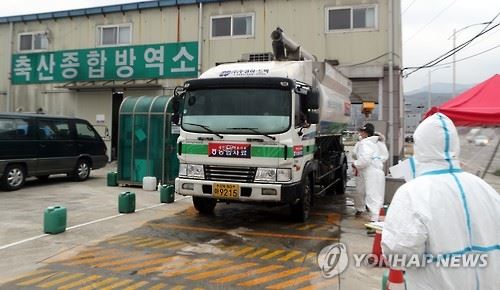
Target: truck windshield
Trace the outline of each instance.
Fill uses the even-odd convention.
[[[291,119],[291,91],[275,89],[243,88],[227,88],[225,89],[196,90],[187,92],[185,98],[185,102],[182,120],[182,128],[187,131],[203,133],[208,132],[199,125],[207,126],[211,131],[219,133],[258,134],[245,128],[253,128],[263,134],[273,134],[285,132],[290,127]]]

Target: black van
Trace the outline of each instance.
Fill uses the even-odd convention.
[[[79,181],[85,180],[89,177],[91,168],[95,169],[104,167],[108,159],[106,155],[106,145],[91,124],[83,119],[22,113],[0,113],[0,184],[4,190],[16,190],[22,187],[27,177],[34,176],[40,179],[47,179],[50,174],[58,174],[65,173],[74,180]]]

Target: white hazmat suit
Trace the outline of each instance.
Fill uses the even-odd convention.
[[[416,178],[400,187],[396,193],[388,210],[382,234],[382,246],[383,252],[389,260],[396,255],[409,259],[411,254],[432,256],[425,267],[406,267],[406,276],[407,289],[500,289],[500,196],[494,189],[477,176],[463,172],[460,168],[458,159],[460,146],[457,131],[451,120],[443,114],[438,113],[429,117],[420,124],[414,134],[414,169]],[[459,261],[473,256],[487,255],[487,267],[464,267]],[[451,257],[458,257],[455,267],[448,267]]]
[[[355,183],[356,184],[355,191],[354,196],[353,194],[354,205],[357,212],[364,212],[366,204],[365,203],[365,190],[363,177],[361,175],[360,170],[356,169],[354,169]],[[359,140],[355,145],[353,149],[352,155],[353,161],[357,160],[357,157],[359,153],[359,147],[361,140]]]
[[[385,190],[385,175],[383,169],[383,156],[381,156],[379,146],[378,144],[379,136],[373,136],[362,139],[359,143],[356,154],[357,159],[353,163],[359,171],[360,175],[363,180],[363,185],[365,192],[365,202],[370,212],[370,219],[377,222],[380,209],[383,205]]]

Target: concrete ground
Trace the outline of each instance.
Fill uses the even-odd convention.
[[[25,188],[14,192],[0,192],[0,285],[0,289],[71,289],[75,288],[96,289],[349,289],[379,289],[382,270],[366,267],[354,268],[352,262],[347,270],[338,277],[327,279],[322,277],[316,256],[324,247],[339,242],[346,243],[349,253],[370,253],[373,238],[367,237],[364,227],[365,220],[353,217],[354,208],[347,206],[344,197],[326,197],[318,200],[307,223],[295,223],[290,220],[287,207],[264,207],[240,204],[218,204],[214,216],[199,216],[192,206],[191,199],[177,196],[175,204],[160,204],[159,193],[138,188],[106,187],[106,173],[114,169],[112,164],[106,168],[94,171],[90,180],[79,183],[69,181],[64,177],[55,177],[44,183],[35,179],[28,182]],[[62,205],[68,209],[68,227],[65,233],[54,235],[43,235],[43,210],[52,205]],[[118,193],[133,190],[136,194],[138,211],[132,214],[117,214]]]
[[[248,289],[379,289],[384,269],[365,266],[355,267],[351,254],[370,254],[374,238],[367,236],[365,226],[366,220],[355,216],[349,195],[353,190],[354,182],[350,182],[347,197],[326,197],[318,201],[308,222],[299,224],[289,221],[287,207],[264,207],[236,204],[218,204],[215,216],[199,216],[194,209],[190,198],[177,196],[174,204],[161,204],[157,191],[144,191],[140,188],[106,187],[106,172],[116,169],[114,163],[94,172],[88,181],[77,183],[69,181],[63,176],[52,178],[46,182],[31,179],[22,190],[11,192],[0,192],[0,289],[70,289],[74,288],[97,289]],[[337,242],[344,243],[351,259],[347,269],[336,278],[326,279],[321,276],[316,256],[323,248]],[[484,168],[496,142],[494,138],[486,147],[462,142],[462,159],[465,170],[473,173]],[[43,210],[52,205],[60,205],[68,208],[68,227],[66,232],[56,235],[43,235]],[[118,194],[123,191],[135,191],[138,211],[132,214],[118,214],[117,206]],[[500,178],[489,173],[484,179],[500,192]],[[500,168],[498,153],[489,172]]]
[[[14,277],[38,268],[44,265],[44,261],[54,256],[74,254],[87,247],[107,238],[130,231],[148,221],[170,215],[191,205],[191,201],[185,198],[181,198],[173,204],[160,204],[159,192],[144,191],[140,188],[106,187],[106,173],[114,168],[112,164],[106,168],[93,171],[89,180],[78,183],[69,181],[63,176],[52,177],[46,182],[42,182],[35,179],[29,180],[21,190],[10,192],[0,192],[0,266],[0,284]],[[43,230],[43,214],[46,207],[60,205],[67,208],[67,231],[57,235],[44,235]],[[135,191],[138,212],[130,215],[119,214],[117,208],[118,194],[123,191]]]

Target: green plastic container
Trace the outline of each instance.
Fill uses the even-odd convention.
[[[175,193],[174,186],[172,185],[162,185],[160,189],[160,201],[163,203],[173,203],[175,199]]]
[[[117,177],[117,172],[108,172],[107,175],[107,186],[114,187],[118,186]]]
[[[136,202],[135,193],[131,192],[123,192],[119,194],[118,203],[119,214],[120,213],[131,213],[135,212],[135,204]]]
[[[52,206],[45,209],[44,214],[44,232],[50,234],[57,234],[65,231],[67,222],[67,211],[65,207],[59,206]]]

